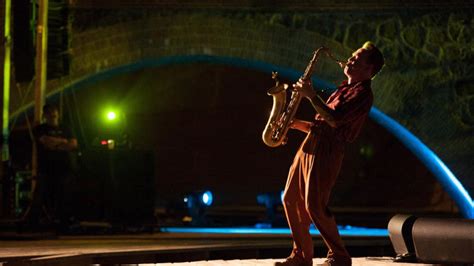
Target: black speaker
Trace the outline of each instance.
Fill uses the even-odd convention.
[[[395,261],[400,262],[413,262],[417,260],[415,254],[415,250],[412,235],[412,229],[415,222],[417,218],[411,215],[404,215],[398,214],[390,219],[388,226],[389,236],[395,251],[396,255]]]
[[[446,219],[424,218],[418,218],[413,225],[413,240],[417,258],[422,262],[431,263],[474,263],[474,220],[464,219]]]
[[[50,79],[58,78],[65,75],[69,74],[70,59],[69,46],[70,27],[69,26],[69,13],[68,0],[49,0],[48,9],[48,49],[47,58],[48,62],[47,67],[47,78]]]
[[[35,19],[33,16],[36,7],[31,2],[31,0],[16,0],[12,1],[13,33],[13,49],[12,58],[15,69],[15,79],[19,82],[27,82],[31,81],[35,71],[35,49],[34,45],[35,29]]]
[[[77,207],[79,213],[83,220],[105,220],[112,223],[142,223],[151,222],[154,217],[155,187],[154,176],[154,160],[153,153],[148,151],[131,150],[125,149],[123,150],[91,150],[83,151],[80,157],[80,164],[79,185],[81,193],[79,193],[80,203]]]
[[[36,41],[36,28],[39,17],[39,9],[36,1],[26,0],[14,0],[12,5],[13,21],[13,61],[15,68],[15,77],[17,82],[30,82],[35,74],[36,49],[35,45]],[[49,0],[48,7],[48,31],[47,54],[47,79],[54,79],[69,74],[70,62],[70,55],[69,51],[70,45],[69,7],[68,0]]]

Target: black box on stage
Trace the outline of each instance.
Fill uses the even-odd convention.
[[[154,174],[154,163],[153,153],[149,151],[129,150],[93,150],[83,151],[79,159],[79,165],[78,186],[76,190],[78,199],[76,207],[79,214],[79,219],[88,220],[105,220],[112,223],[124,223],[151,222],[154,215],[155,189]]]
[[[422,262],[429,263],[461,263],[470,264],[474,263],[474,220],[470,219],[451,219],[429,218],[418,218],[413,225],[413,240],[417,258]]]
[[[410,215],[397,214],[390,219],[388,226],[389,236],[395,251],[397,255],[395,260],[399,262],[409,262],[416,261],[415,250],[412,235],[412,229],[417,217]]]

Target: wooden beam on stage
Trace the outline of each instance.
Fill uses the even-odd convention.
[[[89,262],[100,265],[121,264],[156,263],[213,260],[248,259],[263,259],[284,257],[291,252],[292,242],[290,237],[286,235],[276,235],[258,236],[247,234],[237,238],[241,234],[234,234],[223,236],[215,236],[207,234],[195,234],[191,235],[168,233],[161,233],[157,234],[98,236],[76,236],[45,240],[0,241],[0,261],[6,265],[45,265],[50,263],[58,266],[60,261],[63,265],[87,265],[79,262]],[[393,250],[388,237],[345,237],[344,240],[350,252],[355,256],[393,256]],[[316,236],[313,240],[315,248],[315,256],[321,257],[325,255],[327,251],[321,238]]]
[[[22,260],[7,262],[2,265],[9,266],[16,266],[37,265],[47,265],[54,266],[67,265],[71,266],[78,265],[90,265],[94,264],[93,258],[90,256],[86,256],[82,254],[59,254],[61,255],[46,256],[42,257],[32,258],[28,260]]]

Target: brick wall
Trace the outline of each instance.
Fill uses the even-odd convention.
[[[464,182],[473,194],[474,184],[470,179],[474,171],[474,167],[470,162],[474,145],[474,81],[472,61],[474,52],[472,48],[474,21],[472,17],[472,8],[469,3],[452,10],[448,9],[421,8],[423,1],[416,1],[416,8],[403,10],[378,8],[365,11],[359,8],[348,10],[339,9],[322,12],[317,10],[293,11],[251,9],[251,3],[244,4],[249,10],[226,8],[219,9],[217,3],[211,11],[202,8],[166,11],[158,8],[150,9],[110,10],[86,9],[87,4],[75,10],[71,43],[71,75],[48,82],[48,92],[52,93],[67,87],[75,82],[119,66],[130,64],[141,60],[173,56],[199,54],[232,57],[264,62],[301,71],[305,68],[313,50],[322,45],[332,48],[337,57],[345,58],[366,40],[373,40],[381,49],[387,58],[387,65],[373,83],[376,106],[411,130],[433,149]],[[335,63],[323,60],[317,67],[316,74],[329,81],[338,81],[343,77]],[[22,110],[19,98],[12,95],[12,110]]]
[[[295,10],[316,11],[351,10],[364,9],[362,10],[389,9],[421,8],[426,9],[449,8],[459,6],[473,6],[473,2],[466,0],[454,0],[450,1],[434,0],[427,1],[425,0],[400,0],[396,1],[390,0],[347,0],[343,1],[321,0],[292,1],[290,0],[209,0],[204,1],[184,0],[140,0],[142,1],[126,0],[117,1],[111,0],[103,0],[99,1],[89,0],[70,0],[71,4],[76,8],[91,8],[95,9],[100,8],[108,9],[127,8],[148,8],[177,9],[181,10],[188,9],[236,9]]]

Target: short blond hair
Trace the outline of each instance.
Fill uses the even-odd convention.
[[[374,77],[383,67],[385,63],[384,62],[384,57],[380,50],[376,47],[374,43],[368,41],[363,44],[362,48],[368,51],[369,51],[369,53],[367,58],[367,62],[371,64],[373,66],[372,77]]]

